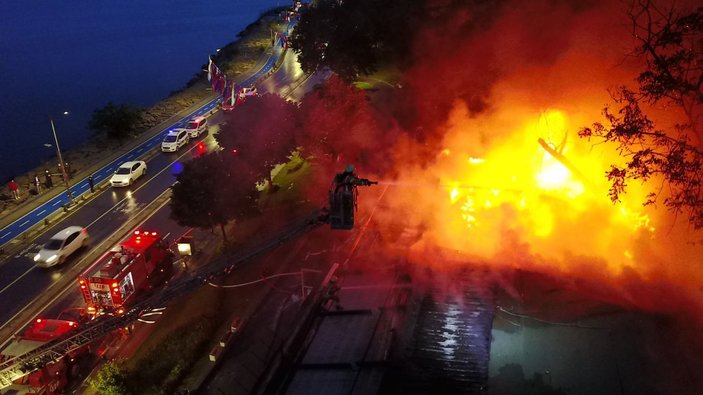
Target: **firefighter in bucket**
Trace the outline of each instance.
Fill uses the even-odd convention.
[[[354,216],[356,208],[357,190],[357,186],[370,186],[378,183],[378,182],[358,177],[354,172],[354,166],[350,164],[346,166],[343,172],[337,174],[334,179],[330,188],[329,195],[329,222],[332,229],[352,229],[354,225]]]

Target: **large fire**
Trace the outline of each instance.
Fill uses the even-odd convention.
[[[483,262],[498,268],[517,268],[550,274],[567,281],[585,281],[604,292],[611,301],[653,311],[678,310],[703,311],[703,246],[701,233],[690,229],[685,218],[676,218],[660,204],[643,206],[650,191],[666,187],[654,178],[645,185],[632,180],[616,204],[609,199],[609,181],[604,177],[611,164],[625,163],[613,146],[578,138],[579,129],[602,119],[603,106],[613,101],[607,90],[619,84],[632,82],[643,66],[624,53],[634,45],[629,31],[623,29],[621,4],[614,2],[595,2],[586,7],[555,7],[549,2],[514,2],[491,15],[491,22],[467,35],[465,30],[452,31],[450,23],[427,29],[419,39],[417,64],[407,75],[402,93],[421,120],[441,118],[435,131],[425,131],[425,141],[399,137],[389,156],[397,166],[393,184],[394,213],[382,213],[380,221],[401,222],[422,230],[422,237],[412,247],[411,258],[440,265],[456,260],[435,258],[435,250],[461,254],[465,262]],[[665,130],[678,116],[672,108],[652,108],[650,113]],[[427,147],[437,148],[433,158],[427,160]],[[457,26],[463,26],[465,14],[457,14]],[[442,108],[451,109],[445,120]]]
[[[629,265],[632,258],[631,238],[653,233],[655,229],[641,204],[645,197],[643,190],[628,194],[626,200],[615,206],[607,198],[608,185],[604,175],[607,165],[602,158],[585,149],[585,142],[570,138],[568,130],[575,130],[578,125],[569,125],[568,115],[558,110],[547,110],[526,121],[524,125],[508,138],[504,139],[479,158],[464,152],[454,152],[449,148],[443,150],[438,161],[438,166],[449,165],[439,182],[447,186],[449,210],[456,209],[462,221],[450,221],[451,225],[444,237],[462,244],[469,250],[493,254],[499,247],[496,232],[503,230],[519,231],[531,245],[543,246],[542,255],[552,256],[564,253],[567,247],[571,253],[618,257],[610,268],[617,271],[624,265]],[[567,245],[563,244],[564,238],[578,228],[582,236]],[[582,226],[593,223],[596,227]]]
[[[696,242],[695,233],[687,232],[685,220],[675,220],[663,207],[643,206],[650,185],[632,183],[620,202],[614,203],[609,198],[609,181],[604,177],[608,167],[622,159],[609,146],[595,144],[576,137],[578,129],[588,121],[584,113],[554,108],[536,111],[528,106],[508,105],[484,116],[471,117],[463,104],[458,101],[447,123],[441,149],[430,165],[402,170],[397,189],[407,213],[403,218],[413,220],[425,230],[422,239],[414,245],[415,257],[421,259],[425,250],[456,251],[470,261],[487,262],[497,268],[516,268],[553,274],[565,278],[590,280],[619,294],[614,301],[657,311],[683,308],[664,299],[670,286],[685,300],[698,300],[703,277],[700,265],[701,245]]]

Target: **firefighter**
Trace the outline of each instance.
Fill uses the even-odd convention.
[[[343,172],[337,174],[334,181],[336,185],[337,189],[343,185],[352,183],[353,180],[356,179],[356,175],[354,173],[355,168],[352,164],[348,164],[345,168]]]
[[[339,173],[335,176],[334,182],[335,186],[335,192],[340,188],[346,186],[369,186],[377,183],[378,182],[367,180],[369,179],[360,178],[354,173],[355,169],[353,165],[349,164],[345,168],[343,172]]]
[[[359,186],[367,186],[378,183],[367,179],[358,178],[354,172],[355,168],[351,164],[346,166],[343,172],[336,174],[329,192],[330,220],[330,224],[333,229],[352,229],[354,224],[354,212],[356,208],[356,188]]]

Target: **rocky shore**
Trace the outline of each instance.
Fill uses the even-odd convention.
[[[107,156],[106,151],[118,150],[129,145],[133,140],[141,138],[145,132],[177,113],[203,100],[213,94],[204,72],[198,70],[182,89],[173,92],[166,98],[143,110],[142,120],[136,127],[137,132],[129,139],[118,141],[109,141],[105,135],[95,135],[79,147],[62,152],[63,160],[69,163],[71,176],[96,166]],[[276,8],[265,13],[257,20],[249,25],[238,34],[238,39],[222,48],[211,58],[232,80],[250,71],[271,47],[271,29],[279,30],[283,24],[279,16],[283,8]],[[19,187],[19,198],[14,200],[6,184],[0,193],[0,219],[41,196],[48,193],[55,194],[57,189],[63,189],[57,157],[53,157],[41,165],[24,174],[14,177]],[[53,174],[53,187],[49,188],[44,184],[45,179],[44,174],[47,169]],[[38,175],[42,183],[38,191],[34,183],[34,175]],[[207,69],[207,62],[200,68]]]

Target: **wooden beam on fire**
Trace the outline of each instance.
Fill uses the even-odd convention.
[[[538,142],[542,147],[546,151],[553,157],[563,165],[575,176],[586,186],[592,188],[594,185],[583,173],[579,171],[577,167],[570,162],[564,155],[557,151],[553,148],[542,138],[538,138]]]

